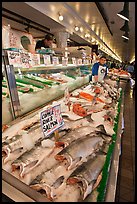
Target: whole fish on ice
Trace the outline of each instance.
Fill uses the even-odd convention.
[[[99,150],[103,144],[104,143],[104,139],[103,138],[98,136],[94,136],[91,134],[89,134],[72,142],[69,146],[66,147],[55,156],[55,159],[62,162],[62,161],[67,160],[68,165],[67,168],[68,170],[73,168],[79,164],[80,163],[84,161],[84,159],[93,153],[99,151]]]
[[[79,185],[82,192],[82,199],[84,200],[87,196],[87,195],[91,193],[94,188],[95,183],[97,179],[100,174],[105,162],[106,156],[107,155],[100,154],[102,155],[98,155],[92,159],[90,159],[86,162],[85,162],[74,171],[67,180],[67,184],[72,185],[78,184]]]

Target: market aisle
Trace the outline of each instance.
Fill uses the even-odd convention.
[[[121,152],[119,168],[118,182],[117,185],[116,202],[134,202],[135,200],[135,153],[135,95],[132,94],[132,90],[130,88],[130,83],[128,82],[125,88],[124,99],[124,126],[125,126],[123,135],[122,136]]]

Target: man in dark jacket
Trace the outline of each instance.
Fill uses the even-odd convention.
[[[50,48],[52,46],[53,40],[53,36],[48,34],[46,36],[45,34],[45,39],[41,40],[40,40],[36,43],[35,50],[37,49],[41,49],[41,47],[48,48]]]

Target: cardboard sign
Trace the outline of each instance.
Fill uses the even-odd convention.
[[[51,63],[50,55],[45,55],[47,54],[43,55],[44,61],[45,66],[46,65],[50,65]]]
[[[63,119],[61,115],[61,110],[60,105],[57,105],[50,108],[45,109],[47,110],[42,111],[40,115],[42,116],[40,116],[42,131],[43,129],[43,133],[45,137],[49,137],[50,133],[51,134],[58,129],[63,125],[64,125],[64,123]]]

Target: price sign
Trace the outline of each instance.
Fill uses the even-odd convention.
[[[50,136],[49,135],[56,131],[58,129],[63,125],[64,125],[64,123],[63,119],[61,115],[61,110],[60,105],[58,105],[48,108],[45,110],[41,112],[40,121],[41,119],[41,125],[44,135],[46,138]]]
[[[58,65],[59,64],[59,60],[58,57],[52,57],[52,61],[53,65]]]
[[[31,53],[25,52],[21,52],[20,54],[21,62],[21,66],[25,68],[27,68],[32,67],[31,62]]]
[[[72,58],[72,64],[75,65],[77,64],[76,59],[77,58]]]
[[[15,67],[20,67],[21,62],[20,53],[19,52],[11,51],[7,51],[9,63],[9,65],[13,65]]]
[[[62,66],[67,66],[68,64],[68,57],[62,57]]]
[[[40,55],[38,54],[32,54],[31,52],[31,65],[34,66],[40,65]]]
[[[47,54],[43,55],[44,61],[45,66],[46,65],[50,65],[51,63],[50,55],[45,55]]]

